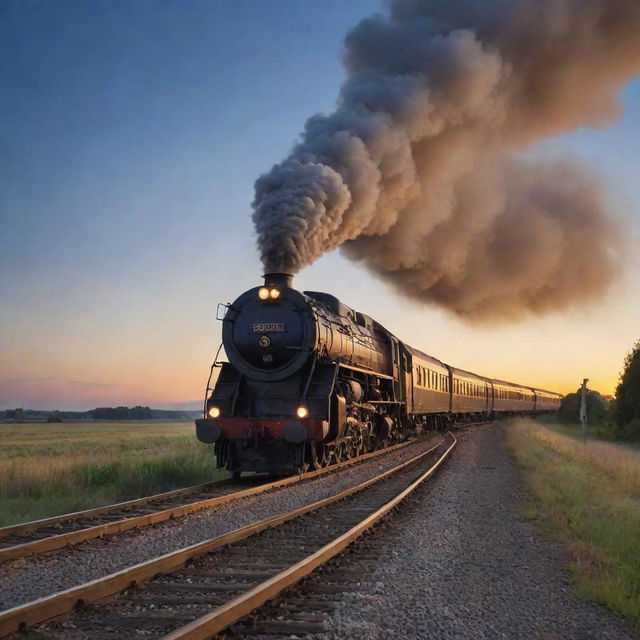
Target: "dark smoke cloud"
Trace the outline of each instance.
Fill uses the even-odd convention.
[[[375,16],[361,22],[346,38],[344,62],[348,74],[334,114],[309,118],[302,137],[287,159],[257,180],[253,218],[266,271],[294,272],[337,247],[412,298],[435,303],[467,319],[514,318],[527,312],[544,313],[603,296],[616,273],[621,249],[620,233],[596,179],[579,163],[565,159],[545,163],[527,158],[524,152],[536,141],[583,126],[603,127],[620,117],[619,90],[640,71],[640,0],[398,0],[392,3],[389,16]]]

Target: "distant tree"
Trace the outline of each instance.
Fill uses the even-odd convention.
[[[601,394],[596,391],[589,390],[587,394],[586,404],[588,424],[594,426],[600,427],[607,424],[609,417],[609,408],[607,403],[604,399]],[[576,393],[567,394],[563,399],[557,413],[557,417],[560,422],[567,424],[580,424],[580,390],[578,389]]]
[[[16,422],[21,422],[25,420],[25,412],[23,408],[16,408],[14,414],[14,418]]]
[[[47,422],[50,423],[59,423],[63,422],[63,417],[61,412],[57,410],[51,412],[47,418]]]
[[[130,419],[138,420],[142,420],[151,419],[152,415],[150,407],[146,406],[139,406],[139,405],[130,409],[129,415]]]
[[[620,380],[616,390],[615,411],[615,419],[623,438],[628,439],[640,439],[640,341],[639,339],[625,358]]]
[[[113,419],[120,420],[124,420],[129,419],[130,415],[130,411],[128,407],[124,406],[118,406],[115,410],[115,418]]]

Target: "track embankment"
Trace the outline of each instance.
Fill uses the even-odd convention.
[[[543,538],[537,525],[518,516],[527,500],[519,473],[507,451],[500,426],[474,429],[462,437],[446,470],[407,499],[394,514],[368,536],[253,616],[246,618],[232,627],[233,638],[281,640],[295,636],[311,640],[385,640],[392,637],[413,640],[493,639],[526,640],[635,640],[639,637],[632,627],[595,603],[576,601],[567,569],[570,559],[564,548]]]

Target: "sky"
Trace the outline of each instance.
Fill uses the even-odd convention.
[[[118,404],[181,407],[200,400],[222,331],[215,317],[216,306],[261,283],[262,272],[250,216],[254,180],[287,154],[310,114],[331,111],[343,77],[340,55],[344,34],[362,18],[384,7],[376,0],[279,1],[137,0],[87,1],[5,0],[0,7],[0,340],[0,408],[81,409]],[[574,391],[585,376],[593,389],[612,394],[625,355],[640,336],[639,261],[635,249],[640,219],[640,184],[636,152],[640,147],[640,81],[634,81],[623,92],[624,114],[617,124],[601,130],[583,130],[543,143],[535,153],[576,155],[599,173],[627,231],[630,249],[624,273],[601,303],[512,324],[469,326],[441,310],[408,301],[337,252],[323,257],[295,277],[296,288],[327,291],[378,320],[401,339],[451,364],[483,374],[564,392]]]

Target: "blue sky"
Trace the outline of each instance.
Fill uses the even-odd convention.
[[[345,33],[363,17],[382,8],[382,2],[358,0],[288,1],[159,1],[61,2],[6,0],[1,6],[0,129],[0,407],[88,408],[101,404],[170,404],[199,399],[219,336],[214,307],[259,282],[261,273],[249,214],[254,179],[289,151],[309,114],[331,110],[343,76],[339,55]],[[438,310],[407,303],[354,264],[333,253],[301,273],[296,281],[300,288],[328,290],[380,320],[404,339],[450,362],[487,374],[568,389],[590,374],[609,393],[623,357],[638,333],[640,310],[633,295],[639,267],[632,261],[625,277],[601,307],[500,328],[469,328]],[[623,94],[627,112],[619,123],[603,131],[582,131],[546,144],[545,151],[575,153],[594,166],[609,184],[612,197],[634,231],[640,216],[640,187],[636,157],[639,146],[640,82],[634,82]],[[598,355],[584,355],[588,344],[598,344]]]

